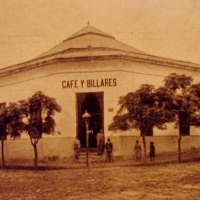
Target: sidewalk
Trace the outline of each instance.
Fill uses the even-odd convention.
[[[92,161],[90,165],[91,169],[94,168],[101,168],[120,167],[133,166],[137,167],[144,166],[151,166],[167,164],[173,164],[178,163],[178,155],[176,154],[170,155],[160,155],[155,158],[155,162],[150,162],[149,157],[146,158],[146,162],[143,161],[145,160],[141,160],[141,162],[137,162],[133,159],[115,159],[114,161],[110,162],[106,162],[106,161],[105,157],[98,156],[98,158],[95,154],[91,159],[91,161]],[[66,169],[87,169],[86,158],[86,157],[82,156],[79,160],[75,160],[73,161],[67,160],[64,162],[58,162],[54,161],[54,162],[50,161],[46,162],[38,162],[38,170],[45,170]],[[6,168],[9,169],[34,169],[33,162],[21,163],[6,162]],[[182,163],[187,162],[200,161],[200,155],[198,154],[193,154],[193,156],[189,155],[183,155],[182,158]]]
[[[38,163],[38,169],[40,170],[44,170],[65,169],[87,169],[87,165],[86,162],[80,162],[76,161],[78,162],[58,163],[52,162],[42,163]],[[129,166],[133,166],[140,165],[143,163],[138,163],[131,161],[116,161],[114,162],[106,162],[90,163],[90,168],[104,168]],[[18,163],[11,163],[7,162],[6,165],[6,169],[34,169],[33,163],[22,163],[24,164]]]

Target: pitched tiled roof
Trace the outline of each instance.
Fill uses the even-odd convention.
[[[90,60],[94,58],[98,60],[107,59],[125,59],[132,60],[138,62],[148,63],[155,64],[158,66],[167,66],[184,69],[196,71],[200,71],[200,65],[188,62],[181,61],[165,58],[155,56],[147,54],[136,49],[128,45],[122,43],[118,41],[112,36],[97,29],[89,25],[69,37],[61,43],[36,58],[23,63],[20,63],[15,65],[0,69],[0,76],[3,76],[14,73],[18,73],[23,70],[26,70],[56,62],[65,61]]]
[[[75,49],[79,49],[77,50],[88,48],[103,48],[123,51],[126,52],[141,53],[145,54],[144,53],[128,45],[122,43],[118,41],[112,36],[97,29],[89,25],[86,27],[74,34],[69,37],[61,43],[54,47],[48,51],[40,55],[38,58],[46,56],[49,56],[53,54],[57,54],[68,50]]]

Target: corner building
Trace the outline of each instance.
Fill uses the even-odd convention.
[[[91,114],[89,128],[94,133],[89,135],[89,142],[90,148],[96,148],[96,135],[102,128],[106,138],[110,137],[114,146],[113,157],[132,158],[134,154],[134,144],[137,139],[141,140],[139,131],[135,130],[115,133],[108,131],[108,127],[111,122],[113,117],[118,109],[118,100],[120,96],[125,95],[129,92],[138,89],[141,84],[151,84],[157,86],[161,86],[165,77],[171,73],[184,74],[192,76],[197,83],[200,76],[200,65],[169,59],[149,55],[132,47],[118,41],[112,36],[89,25],[66,39],[61,43],[34,59],[29,61],[5,68],[0,69],[0,84],[1,102],[9,103],[28,98],[38,91],[42,91],[47,95],[54,97],[62,108],[62,112],[55,115],[56,125],[56,130],[54,135],[45,136],[38,142],[38,148],[39,160],[43,161],[48,158],[55,158],[56,163],[69,159],[74,156],[73,143],[76,134],[81,141],[81,145],[84,149],[86,140],[85,129],[85,125],[83,121],[82,116],[86,110]],[[5,142],[5,150],[6,160],[18,162],[32,161],[33,155],[33,150],[29,140],[28,136],[22,136],[22,138],[13,140],[11,139]],[[167,130],[162,131],[154,129],[154,135],[147,138],[147,148],[149,141],[154,141],[157,152],[177,151],[178,130],[174,128],[174,124],[169,124]],[[200,141],[198,134],[200,130],[191,128],[190,135],[183,138],[183,148],[199,147]]]

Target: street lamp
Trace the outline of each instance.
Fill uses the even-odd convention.
[[[85,123],[86,129],[86,161],[88,169],[88,171],[90,171],[90,167],[89,152],[89,134],[91,131],[89,129],[89,124],[91,116],[86,110],[85,112],[82,116],[83,119]]]

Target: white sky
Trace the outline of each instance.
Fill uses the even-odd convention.
[[[0,0],[0,68],[5,67],[32,59],[46,51],[61,42],[69,36],[86,26],[88,21],[93,26],[107,33],[112,35],[118,40],[142,51],[153,55],[196,63],[200,63],[200,0]]]

